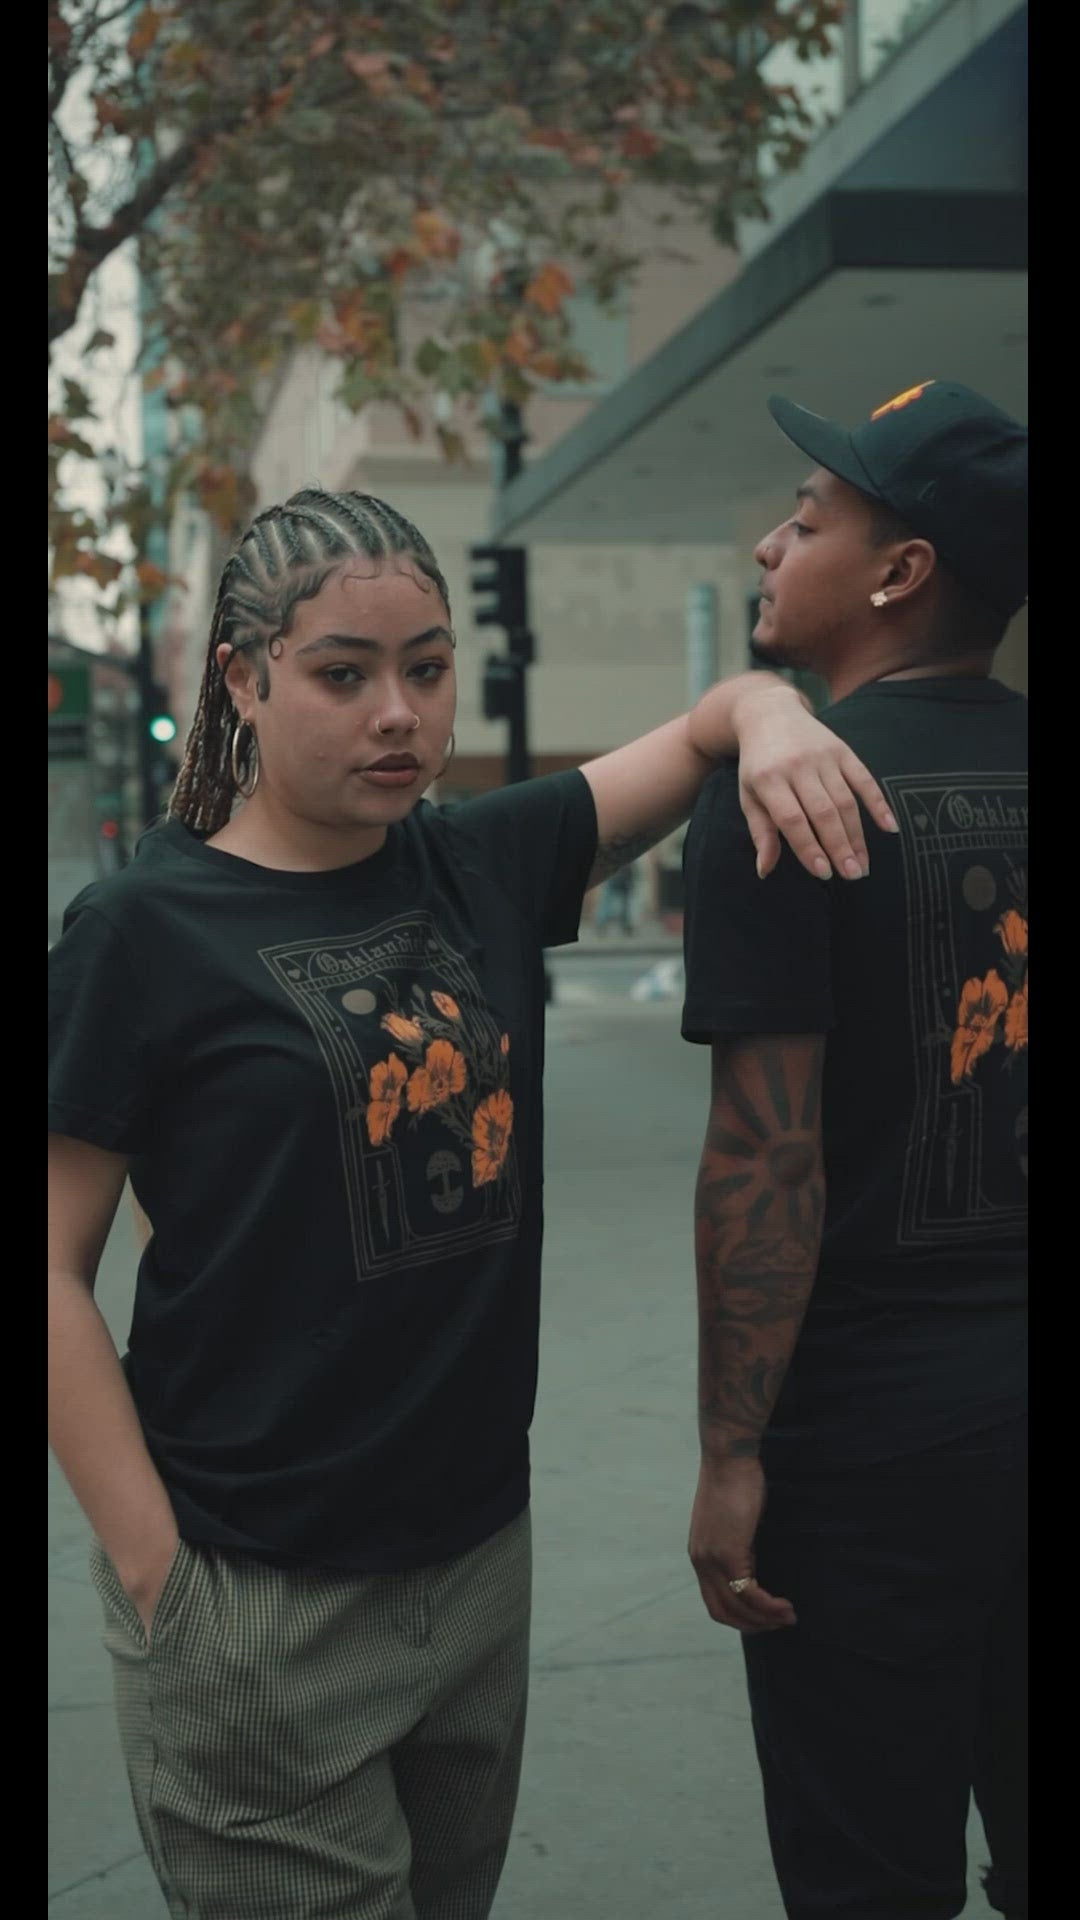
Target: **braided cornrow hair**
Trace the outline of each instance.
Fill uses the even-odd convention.
[[[353,492],[333,494],[309,487],[257,515],[224,568],[215,605],[199,701],[168,812],[203,837],[217,832],[230,818],[237,792],[231,761],[231,745],[236,719],[216,650],[224,643],[234,650],[253,647],[258,663],[257,693],[262,700],[269,694],[268,657],[274,641],[287,634],[297,603],[315,596],[341,561],[353,555],[377,561],[399,556],[409,559],[436,586],[449,610],[447,585],[427,541],[409,521],[380,499]],[[248,733],[240,767],[242,779],[247,776],[252,736]]]

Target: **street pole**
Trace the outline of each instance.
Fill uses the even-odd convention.
[[[139,608],[139,644],[136,668],[136,683],[139,695],[137,724],[142,823],[144,829],[156,818],[160,810],[160,792],[158,778],[158,750],[149,730],[149,723],[152,715],[155,678],[153,642],[149,607],[144,601]]]
[[[718,675],[718,656],[719,626],[717,589],[713,584],[704,583],[693,586],[688,590],[686,611],[687,681],[688,705],[693,706],[716,680]]]
[[[532,762],[528,744],[527,669],[533,657],[533,644],[531,632],[508,633],[508,650],[516,671],[514,695],[508,718],[507,785],[529,780],[532,773]],[[499,413],[498,456],[498,485],[500,489],[511,483],[522,471],[524,446],[526,438],[520,405],[516,401],[502,400]]]

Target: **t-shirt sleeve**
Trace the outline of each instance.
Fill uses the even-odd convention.
[[[705,782],[684,845],[685,916],[684,941],[686,980],[681,1034],[690,1042],[709,1043],[715,1033],[819,1033],[829,1031],[835,1021],[831,977],[831,910],[828,889],[842,882],[817,880],[804,869],[785,843],[777,868],[764,880],[757,877],[753,842],[739,803],[737,766],[725,763]]]
[[[120,1153],[135,1153],[144,1145],[151,1080],[150,1049],[146,1030],[144,995],[121,936],[99,911],[76,900],[66,913],[63,934],[48,955],[49,1129]]]
[[[585,889],[597,853],[598,827],[593,793],[583,774],[574,769],[505,787],[447,811],[449,823],[465,858],[473,857],[536,927],[542,946],[553,946],[573,942],[577,938]]]

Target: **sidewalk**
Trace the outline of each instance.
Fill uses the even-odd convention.
[[[536,1574],[531,1706],[518,1817],[493,1920],[784,1920],[768,1853],[737,1638],[708,1620],[686,1557],[686,1532],[696,1472],[692,1188],[706,1112],[709,1058],[677,1040],[677,1008],[611,1001],[597,1008],[553,1007],[549,1023],[545,1302],[538,1409],[533,1434]],[[118,1752],[96,1599],[86,1574],[86,1527],[54,1467],[50,1495],[51,1764],[50,1911],[53,1920],[164,1920],[164,1908],[141,1852]],[[109,1241],[98,1287],[103,1310],[122,1341],[130,1306],[133,1242],[125,1209]],[[985,1852],[977,1820],[972,1818],[970,1920],[992,1920],[975,1878]]]
[[[626,934],[614,923],[605,931],[599,933],[590,922],[583,923],[576,946],[571,950],[577,953],[606,954],[621,956],[638,954],[651,955],[682,954],[682,934],[681,925],[675,930],[652,917],[636,926],[631,934]]]

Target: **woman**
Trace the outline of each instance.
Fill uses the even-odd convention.
[[[757,673],[714,687],[690,714],[579,770],[509,788],[445,813],[418,802],[453,750],[454,647],[445,582],[418,531],[376,499],[306,491],[259,516],[224,569],[198,709],[169,817],[126,870],[78,896],[50,958],[53,1015],[50,1128],[51,1442],[94,1531],[93,1564],[114,1664],[121,1737],[141,1830],[171,1913],[207,1920],[475,1920],[489,1912],[513,1817],[524,1719],[530,1582],[527,1437],[536,1375],[542,1180],[543,946],[574,939],[585,890],[684,819],[714,758],[741,749],[745,805],[764,874],[778,857],[777,822],[808,867],[860,871],[867,858],[852,788],[886,826],[884,800],[868,774],[783,683]],[[121,1365],[92,1297],[97,1263],[127,1177],[154,1230],[141,1262],[128,1353]]]

